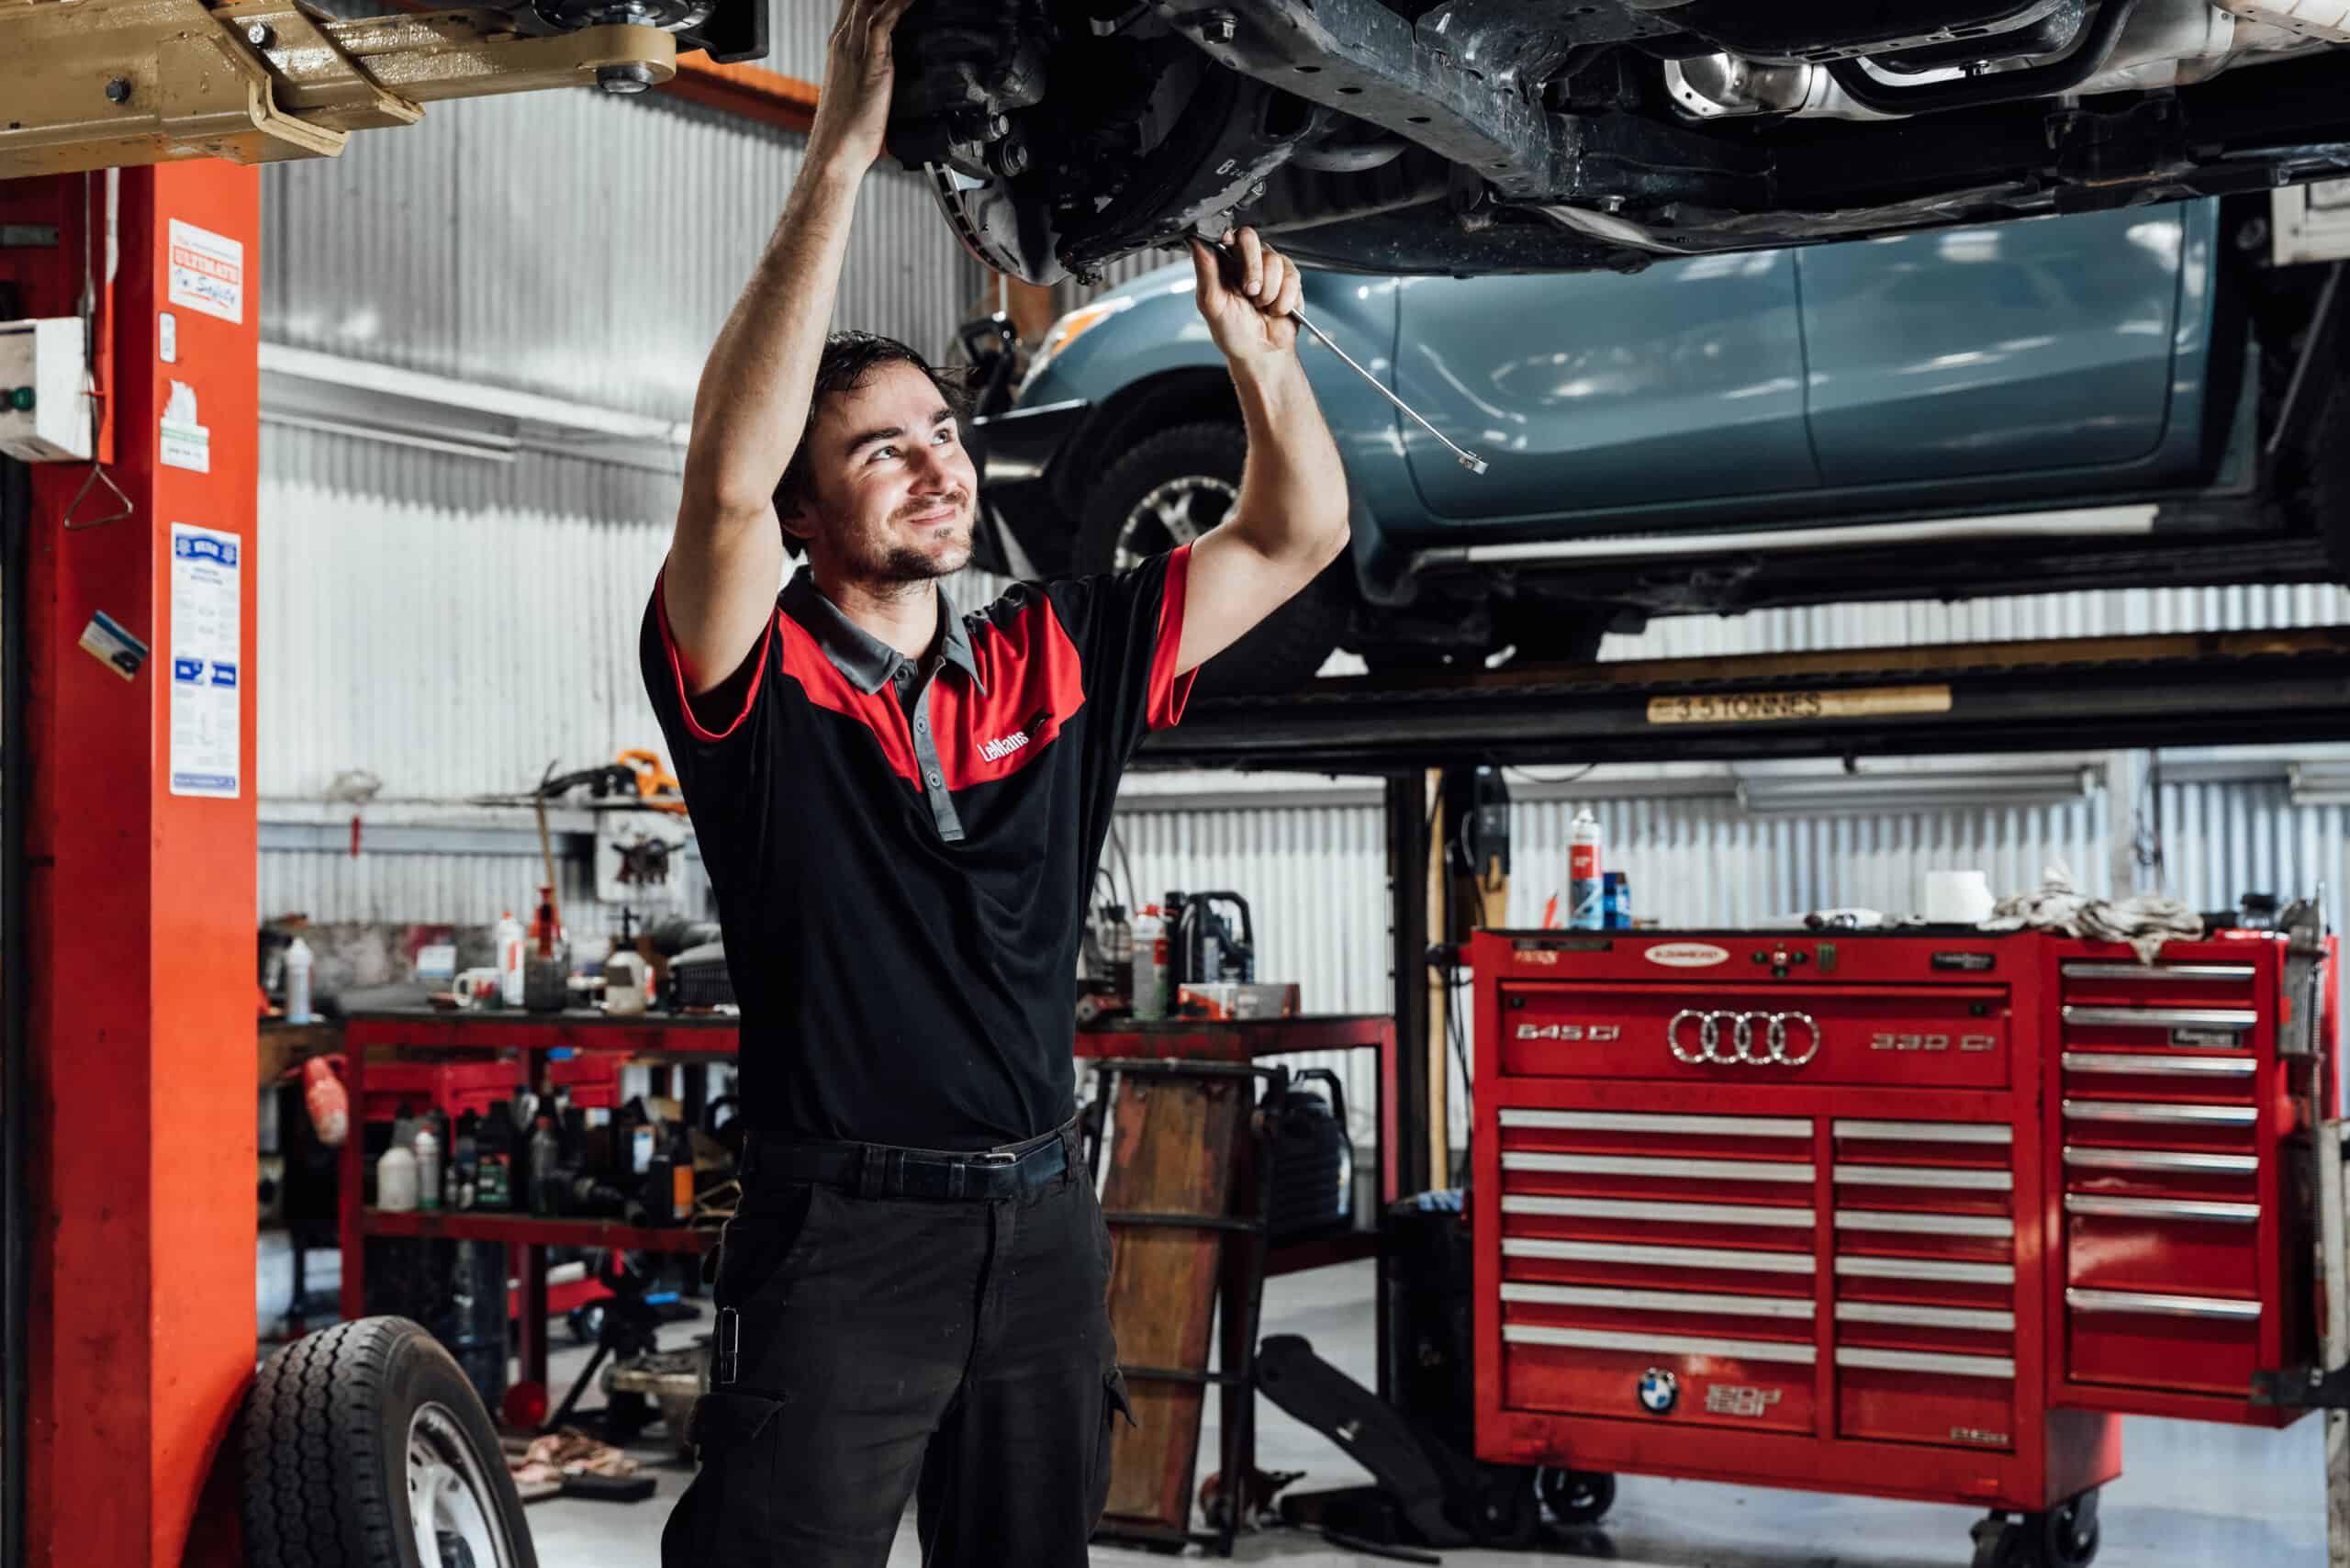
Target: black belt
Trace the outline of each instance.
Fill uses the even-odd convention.
[[[1077,1118],[1040,1137],[983,1151],[931,1150],[875,1144],[794,1140],[752,1132],[747,1137],[741,1164],[746,1193],[775,1184],[810,1182],[839,1187],[863,1197],[984,1201],[1008,1198],[1058,1182],[1080,1164]]]

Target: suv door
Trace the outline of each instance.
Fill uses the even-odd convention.
[[[2179,203],[2111,212],[2013,221],[1806,249],[1797,257],[1808,372],[1809,431],[1825,484],[1839,487],[2119,464],[2147,455],[2163,437],[2167,415],[2187,224]]]
[[[1652,503],[1800,490],[1818,483],[1803,421],[1804,364],[1794,261],[1787,252],[1760,252],[1662,262],[1639,274],[1400,280],[1398,393],[1459,443],[1491,460],[1487,475],[1473,476],[1415,424],[1397,422],[1423,504],[1437,517],[1472,519],[1598,511]]]

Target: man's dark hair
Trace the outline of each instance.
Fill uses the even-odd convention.
[[[825,341],[817,367],[806,423],[788,465],[772,496],[778,519],[789,518],[808,498],[811,475],[811,445],[819,416],[828,397],[856,389],[878,368],[892,363],[909,364],[927,376],[957,419],[968,418],[971,399],[968,388],[957,381],[954,373],[935,369],[919,353],[901,342],[876,334],[854,330],[833,333]],[[786,528],[783,538],[788,554],[795,559],[804,554],[805,542]]]

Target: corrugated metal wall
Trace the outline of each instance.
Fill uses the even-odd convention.
[[[580,91],[519,95],[435,106],[420,125],[354,138],[343,156],[264,167],[262,330],[269,341],[640,413],[685,418],[710,344],[763,250],[798,170],[805,139],[656,95],[629,100]],[[866,182],[835,319],[901,339],[936,359],[980,292],[979,270],[952,240],[920,180],[886,164]]]

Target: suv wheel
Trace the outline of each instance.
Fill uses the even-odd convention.
[[[1235,423],[1203,422],[1174,427],[1143,440],[1109,466],[1086,498],[1076,540],[1075,565],[1086,574],[1121,570],[1199,538],[1224,520],[1237,501],[1247,449],[1246,432]],[[1279,694],[1295,689],[1314,676],[1337,644],[1345,622],[1348,562],[1343,558],[1200,670],[1196,690],[1203,697]]]

